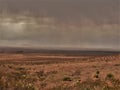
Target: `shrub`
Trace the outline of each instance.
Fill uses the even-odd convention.
[[[114,79],[114,75],[110,73],[106,75],[106,79]]]
[[[99,75],[95,74],[97,75],[94,75],[94,78],[99,78]]]
[[[100,71],[96,71],[96,74],[100,74]]]
[[[99,78],[100,71],[96,71],[96,75],[95,73],[94,78]]]
[[[63,81],[71,81],[73,80],[69,77],[65,77],[64,76]]]

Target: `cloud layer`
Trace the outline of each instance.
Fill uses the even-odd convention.
[[[51,48],[55,48],[84,49],[88,48],[89,49],[105,49],[120,50],[120,24],[119,18],[120,20],[119,0],[68,0],[60,0],[43,0],[28,0],[10,0],[12,1],[6,0],[0,0],[0,7],[3,9],[0,9],[0,46],[5,46],[24,47]]]

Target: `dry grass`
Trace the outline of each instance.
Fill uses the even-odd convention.
[[[120,90],[120,55],[102,56],[75,56],[55,55],[50,55],[32,54],[0,54],[0,90]]]

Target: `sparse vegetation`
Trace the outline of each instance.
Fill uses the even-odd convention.
[[[108,58],[108,62],[105,66],[104,63],[107,63],[103,60],[99,61],[99,66],[97,61],[96,63],[96,59],[91,61],[87,59],[90,59],[90,57],[83,60],[80,58],[80,60],[74,62],[74,59],[69,61],[63,58],[64,62],[63,61],[60,63],[55,63],[59,58],[56,59],[56,61],[48,58],[43,60],[40,58],[39,58],[32,56],[31,55],[32,59],[31,60],[30,56],[28,61],[23,59],[23,56],[21,60],[21,55],[17,54],[17,58],[16,56],[14,56],[13,60],[9,59],[3,60],[0,58],[0,90],[120,90],[120,68],[118,64],[120,60],[117,56],[115,60],[113,61]],[[112,72],[110,69],[108,72],[108,68],[112,68]],[[46,62],[50,62],[51,60],[51,64]],[[12,54],[11,57],[13,57]],[[62,60],[61,57],[60,60]],[[10,61],[5,61],[8,60]],[[44,62],[46,63],[41,63]],[[113,63],[108,63],[111,62]],[[92,67],[95,66],[97,67]],[[116,66],[117,64],[117,68]]]

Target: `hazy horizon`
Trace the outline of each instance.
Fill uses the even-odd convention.
[[[120,1],[118,0],[0,0],[0,46],[13,47],[22,47],[37,48],[64,49],[89,49],[98,50],[102,49],[107,50],[115,50],[120,51]]]

